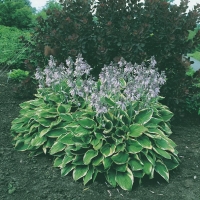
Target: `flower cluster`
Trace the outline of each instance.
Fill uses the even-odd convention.
[[[145,62],[140,65],[135,64],[127,63],[123,58],[116,64],[112,62],[107,66],[105,65],[100,74],[98,81],[94,81],[94,78],[89,74],[92,69],[83,59],[81,54],[79,54],[75,62],[69,57],[66,61],[67,68],[62,64],[57,67],[52,56],[50,59],[49,64],[43,71],[38,67],[35,76],[39,83],[39,87],[54,87],[64,81],[67,83],[72,100],[77,103],[76,100],[78,96],[83,98],[89,104],[93,107],[98,115],[104,113],[108,111],[109,107],[103,99],[108,98],[112,98],[120,108],[124,111],[129,104],[134,101],[141,101],[143,106],[146,107],[150,102],[158,97],[160,89],[160,86],[164,84],[166,79],[164,72],[158,73],[157,67],[155,69],[156,62],[153,56],[149,61],[149,67],[145,67]]]

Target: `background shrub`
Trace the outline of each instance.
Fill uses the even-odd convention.
[[[24,61],[28,56],[28,54],[26,54],[26,52],[28,45],[20,43],[20,37],[22,36],[27,39],[25,40],[30,40],[30,32],[28,31],[23,31],[18,29],[14,27],[8,27],[1,25],[0,26],[0,47],[1,51],[0,58],[0,66],[12,68],[18,68],[23,69],[25,68]]]

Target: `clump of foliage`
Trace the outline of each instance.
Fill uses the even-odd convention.
[[[19,69],[13,69],[15,70],[11,70],[8,74],[8,80],[10,80],[16,82],[20,82],[24,80],[28,77],[29,73],[30,72]]]
[[[155,66],[156,63],[153,57],[149,62],[149,67],[145,67],[144,62],[140,65],[128,63],[122,58],[117,64],[111,63],[103,68],[96,82],[90,74],[91,68],[79,54],[75,63],[70,58],[66,60],[67,69],[63,64],[57,66],[52,57],[48,65],[44,70],[38,68],[36,74],[36,78],[39,82],[39,89],[35,100],[28,101],[21,104],[20,116],[13,121],[11,129],[14,140],[15,148],[20,151],[31,151],[36,155],[42,153],[53,155],[55,157],[54,166],[61,168],[61,174],[64,176],[73,171],[73,178],[76,181],[82,178],[85,185],[90,181],[94,181],[99,173],[105,176],[108,183],[114,187],[119,186],[125,190],[131,190],[134,182],[135,177],[141,180],[146,174],[150,178],[154,178],[154,174],[158,173],[167,181],[169,181],[169,171],[177,167],[179,163],[178,154],[175,143],[169,137],[171,133],[169,121],[173,115],[167,107],[158,102],[159,98],[159,88],[165,81],[165,76],[163,72],[159,74]]]
[[[6,26],[12,27],[16,27],[20,29],[26,29],[31,27],[32,25],[33,16],[34,10],[31,6],[29,0],[11,0],[13,1],[7,0],[1,0],[0,3],[0,24]]]
[[[21,36],[25,38],[27,39],[25,40],[30,40],[30,32],[20,30],[14,27],[8,27],[1,25],[0,26],[0,47],[1,51],[0,58],[0,66],[12,68],[14,67],[16,68],[25,69],[24,60],[27,58],[28,54],[23,53],[27,50],[28,46],[25,45],[20,42],[20,38]]]

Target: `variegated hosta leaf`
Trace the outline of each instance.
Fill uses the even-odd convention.
[[[86,185],[92,178],[94,172],[94,168],[90,166],[86,174],[83,179],[84,185]]]
[[[69,123],[73,122],[74,120],[71,114],[67,113],[61,113],[58,115],[62,118],[61,119]]]
[[[140,146],[140,143],[135,140],[131,139],[130,138],[127,142],[126,149],[128,150],[126,151],[132,154],[134,154],[139,153],[143,148],[141,144]]]
[[[96,151],[91,149],[89,150],[84,154],[83,161],[85,165],[88,165],[91,161],[92,159],[98,155],[98,151]]]
[[[78,123],[83,127],[88,129],[96,127],[96,122],[93,120],[89,118],[80,118],[82,119],[78,120]]]
[[[15,145],[15,149],[19,151],[25,151],[29,149],[29,144],[24,144],[24,141],[22,141],[18,140]]]
[[[144,163],[143,165],[139,160],[135,159],[130,159],[128,163],[132,170],[135,171],[142,170],[143,168]]]
[[[110,168],[113,162],[111,158],[112,157],[107,157],[103,159],[103,160],[104,169],[106,169]]]
[[[153,114],[153,110],[151,109],[142,109],[144,110],[140,110],[139,112],[135,117],[134,121],[139,124],[144,124],[148,122],[151,118]]]
[[[81,165],[80,166],[76,166],[74,170],[73,171],[73,178],[75,181],[85,176],[87,173],[89,169],[89,166]]]
[[[169,121],[173,116],[173,113],[167,109],[161,109],[163,110],[159,110],[159,114],[165,122]]]
[[[171,159],[171,155],[166,151],[156,147],[153,147],[153,150],[158,154],[167,159]]]
[[[134,177],[132,172],[128,167],[126,172],[117,172],[115,178],[115,179],[118,185],[124,190],[126,190],[130,191],[132,188],[134,180]]]
[[[104,156],[101,154],[97,154],[99,155],[95,157],[92,161],[92,165],[94,166],[98,166],[98,165],[102,164],[103,160],[104,160]]]
[[[153,165],[152,167],[152,164],[146,159],[142,159],[143,163],[144,163],[143,170],[145,173],[145,174],[149,175],[151,173]]]
[[[63,149],[67,146],[60,142],[55,142],[51,148],[50,151],[50,155],[52,155],[63,150],[65,150]]]
[[[159,127],[168,135],[172,134],[172,132],[170,128],[168,125],[166,125],[168,124],[163,122],[159,124]]]
[[[148,149],[152,149],[152,145],[151,140],[145,135],[143,135],[137,138],[137,143],[138,141],[140,145],[144,148]]]
[[[163,150],[167,150],[171,152],[174,152],[174,149],[167,140],[168,139],[160,138],[161,139],[155,138],[154,140],[156,144],[157,147]]]
[[[127,163],[127,162],[129,158],[129,154],[125,152],[120,152],[116,154],[111,157],[112,160],[117,164],[123,164]]]
[[[148,129],[142,125],[140,124],[134,124],[130,125],[130,131],[129,136],[133,137],[137,137],[141,136],[144,132],[148,131]]]
[[[31,140],[30,144],[33,146],[37,146],[38,147],[42,145],[43,143],[44,145],[44,142],[48,139],[45,137],[40,137],[39,135],[35,135],[37,136]]]
[[[115,176],[116,178],[116,170],[110,169],[109,169],[106,174],[105,176],[107,181],[111,186],[116,187],[117,183],[116,182]]]
[[[163,162],[169,170],[172,170],[176,168],[179,164],[179,159],[176,157],[172,155],[171,154],[171,159],[162,159]]]
[[[165,164],[159,160],[157,161],[156,162],[155,171],[161,175],[168,183],[169,181],[169,173],[167,168]]]
[[[70,164],[67,165],[63,168],[61,170],[61,176],[65,176],[75,168],[77,166]]]
[[[107,143],[105,144],[104,144],[102,148],[100,150],[102,154],[106,157],[113,155],[113,154],[115,151],[115,146],[113,143],[112,145],[108,143]]]
[[[60,167],[62,163],[63,159],[62,157],[57,157],[54,161],[53,166],[56,167]]]
[[[145,127],[149,128],[148,127],[156,128],[157,127],[159,123],[163,121],[163,119],[161,118],[152,117],[146,124],[145,122]]]
[[[67,132],[68,131],[64,128],[60,128],[56,129],[57,128],[53,129],[47,132],[46,135],[47,137],[56,138],[57,138],[63,134],[66,134]]]

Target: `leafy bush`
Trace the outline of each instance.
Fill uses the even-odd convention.
[[[73,177],[75,181],[82,178],[85,185],[91,180],[94,181],[99,173],[104,175],[108,183],[114,187],[118,185],[125,190],[131,190],[135,178],[141,179],[146,175],[153,179],[155,172],[159,174],[167,181],[169,181],[169,171],[177,167],[179,163],[178,153],[175,149],[176,144],[169,138],[171,133],[169,121],[173,115],[166,106],[162,105],[158,101],[159,86],[163,85],[165,77],[163,73],[159,74],[154,66],[156,63],[153,57],[150,61],[150,67],[146,68],[143,64],[139,66],[128,63],[122,58],[117,65],[113,63],[103,68],[98,81],[95,81],[90,75],[91,68],[79,55],[75,63],[70,58],[66,62],[68,68],[65,68],[63,64],[57,67],[55,61],[51,59],[48,66],[43,70],[37,68],[36,78],[39,80],[40,86],[35,100],[28,101],[20,104],[21,109],[20,116],[13,121],[11,129],[14,140],[15,149],[22,151],[28,150],[32,152],[36,155],[42,153],[53,155],[55,157],[54,166],[61,168],[61,175],[66,175],[73,171]]]
[[[30,33],[27,31],[22,31],[14,27],[8,27],[0,25],[0,47],[1,51],[0,58],[0,66],[3,65],[1,66],[7,67],[24,69],[25,68],[24,61],[27,57],[28,55],[24,53],[26,49],[29,46],[25,46],[21,43],[20,42],[20,37],[22,36],[28,40],[30,39]]]
[[[33,10],[31,6],[30,5],[30,1],[26,0],[11,1],[9,0],[1,0],[0,3],[0,24],[3,25],[11,27],[16,27],[20,29],[26,29],[31,27],[33,18]]]
[[[30,72],[19,69],[13,69],[15,70],[11,70],[8,74],[8,80],[10,80],[18,83],[24,80],[28,77],[29,73]]]

